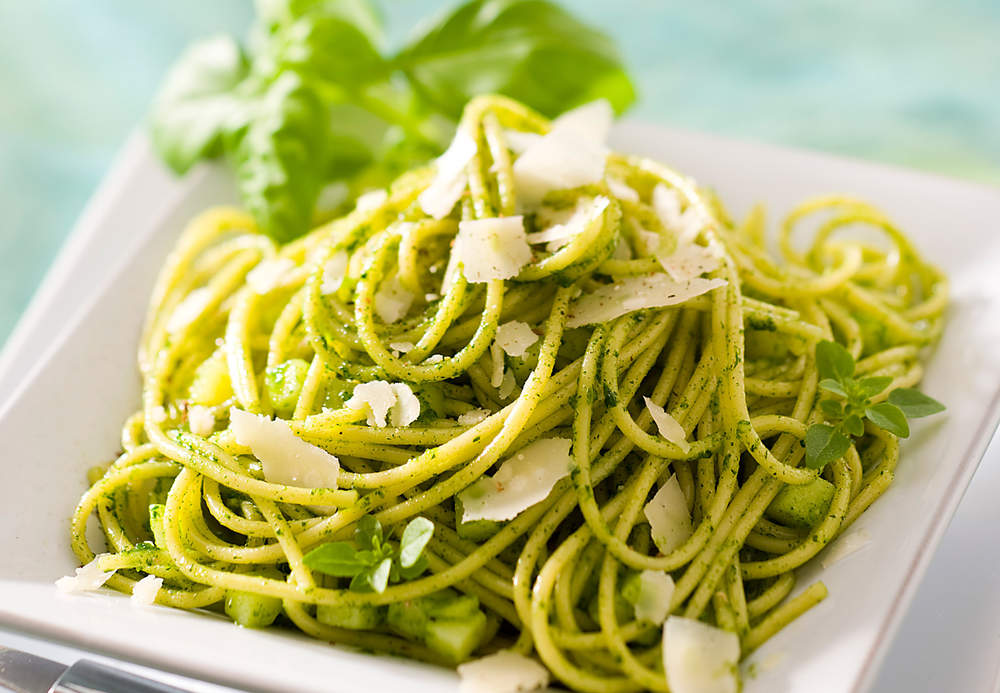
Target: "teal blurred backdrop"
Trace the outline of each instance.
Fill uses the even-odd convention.
[[[640,88],[640,100],[632,115],[665,124],[879,160],[1000,184],[1000,2],[996,0],[851,0],[724,2],[678,2],[658,0],[565,0],[564,5],[616,35]],[[0,344],[6,338],[82,208],[130,130],[142,122],[150,97],[168,66],[187,42],[218,31],[242,33],[251,16],[250,0],[5,0],[0,5]],[[393,40],[400,42],[419,19],[453,3],[436,0],[382,0]]]

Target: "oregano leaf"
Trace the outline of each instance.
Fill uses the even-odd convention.
[[[893,404],[888,402],[883,402],[872,406],[866,409],[865,414],[868,419],[876,425],[902,438],[908,437],[909,433],[909,427],[904,413],[900,408]]]

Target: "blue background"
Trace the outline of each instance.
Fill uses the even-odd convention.
[[[1000,184],[1000,3],[996,0],[849,0],[725,2],[664,2],[660,0],[568,0],[563,4],[615,35],[639,84],[640,100],[632,114],[654,122],[874,159]],[[7,0],[0,3],[0,303],[0,344],[4,341],[127,133],[143,119],[148,103],[165,70],[188,41],[217,32],[242,33],[251,18],[250,0]],[[399,42],[419,19],[453,3],[440,1],[382,0],[393,40]]]

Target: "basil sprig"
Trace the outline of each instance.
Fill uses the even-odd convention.
[[[634,89],[612,40],[547,0],[472,0],[461,5],[395,52],[385,50],[381,18],[370,0],[257,0],[257,19],[244,46],[228,36],[210,38],[191,46],[171,69],[154,103],[150,125],[152,144],[164,161],[180,175],[200,160],[224,156],[234,170],[241,199],[263,231],[282,243],[301,235],[312,227],[321,190],[331,182],[347,182],[348,196],[389,182],[393,177],[441,152],[465,103],[478,93],[495,92],[511,96],[551,117],[572,106],[604,97],[621,113],[635,100]]]
[[[923,417],[944,411],[945,406],[914,388],[896,388],[889,393],[886,401],[876,403],[872,401],[892,383],[892,378],[887,376],[874,376],[855,378],[855,360],[845,348],[836,342],[822,341],[816,346],[816,363],[821,379],[818,387],[831,396],[820,401],[819,406],[827,422],[814,424],[808,428],[805,440],[807,467],[820,469],[845,454],[855,438],[863,436],[865,420],[901,438],[909,437],[908,419]]]
[[[429,566],[422,552],[433,535],[434,525],[430,520],[422,517],[413,518],[405,527],[398,545],[386,539],[380,522],[372,516],[366,515],[360,518],[355,529],[354,540],[325,543],[310,551],[304,558],[306,566],[318,572],[336,577],[351,578],[350,590],[364,592],[383,592],[389,583],[413,579],[421,575]]]

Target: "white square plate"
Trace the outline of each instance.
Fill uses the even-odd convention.
[[[357,691],[404,687],[412,692],[455,690],[455,675],[429,666],[337,649],[290,632],[240,630],[223,619],[162,608],[134,609],[122,595],[104,593],[70,597],[57,594],[52,582],[76,566],[68,547],[68,516],[85,486],[84,471],[117,451],[120,423],[138,404],[139,384],[134,354],[146,299],[161,261],[186,220],[205,207],[232,199],[232,187],[223,171],[205,166],[179,184],[164,175],[143,141],[134,139],[122,160],[130,174],[114,173],[88,211],[87,232],[60,261],[62,271],[48,281],[50,299],[40,302],[0,362],[0,383],[19,386],[0,408],[0,495],[4,532],[0,540],[0,624],[166,669],[249,689]],[[799,576],[802,586],[822,575],[831,597],[763,647],[752,659],[777,662],[746,681],[745,692],[858,693],[868,686],[944,530],[985,449],[1000,413],[1000,237],[1000,192],[992,188],[821,155],[737,142],[628,122],[618,127],[613,138],[618,149],[650,155],[714,187],[739,216],[755,201],[764,201],[776,216],[807,196],[832,192],[855,194],[878,204],[914,238],[919,248],[949,273],[955,290],[945,335],[929,361],[924,388],[949,406],[947,414],[916,426],[904,449],[895,484],[855,525],[871,535],[870,546],[823,571],[810,567]],[[50,297],[75,293],[80,300],[71,311]],[[51,347],[44,354],[25,349],[45,336]]]

